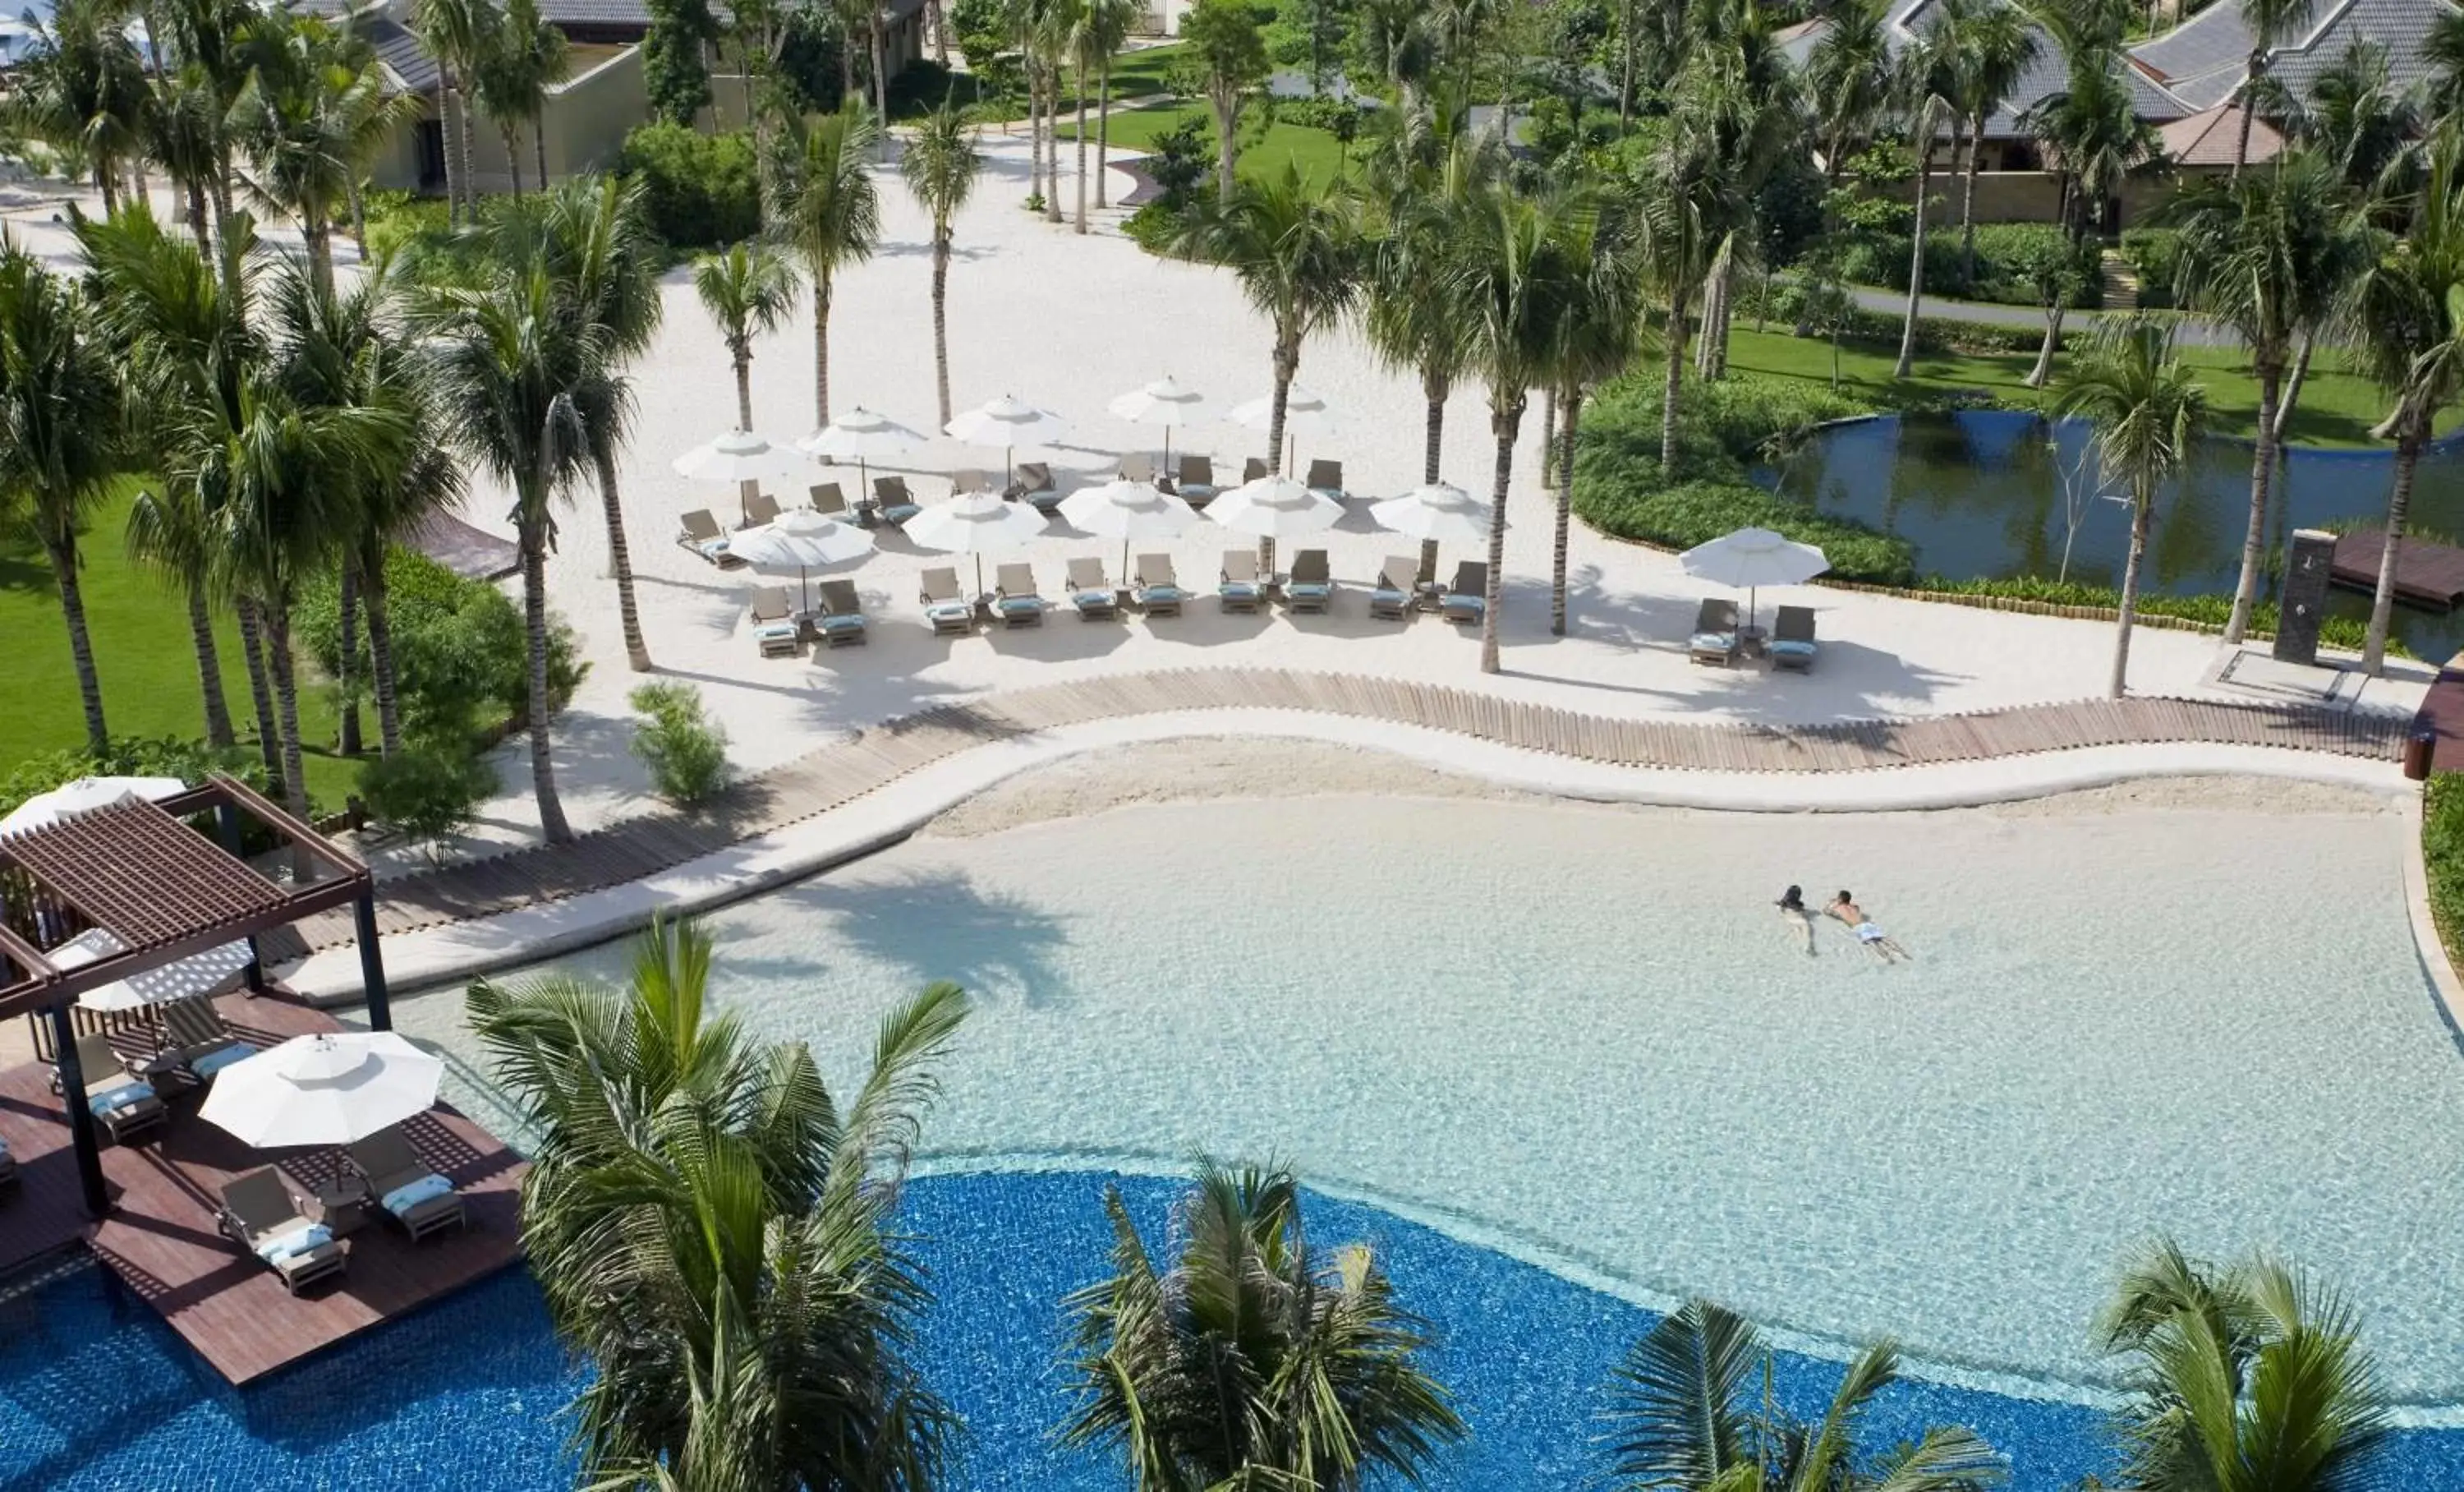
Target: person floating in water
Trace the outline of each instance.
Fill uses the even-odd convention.
[[[1805,952],[1811,957],[1815,954],[1812,916],[1803,900],[1801,886],[1791,884],[1776,903],[1781,917],[1800,942]]]
[[[1873,923],[1854,901],[1851,891],[1842,888],[1825,909],[1825,913],[1849,926],[1860,944],[1880,961],[1888,964],[1896,960],[1912,960],[1912,955]]]

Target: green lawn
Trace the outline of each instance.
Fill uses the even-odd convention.
[[[1023,120],[1025,113],[1023,95],[996,101],[983,94],[975,76],[956,72],[949,77],[947,89],[928,92],[917,83],[891,87],[891,115],[893,122],[912,120],[941,104],[945,97],[963,106],[972,107],[984,121]],[[1182,52],[1181,44],[1174,43],[1121,55],[1111,73],[1111,97],[1117,101],[1172,92],[1168,74]],[[1075,108],[1074,75],[1064,74],[1059,106],[1066,117]],[[1098,78],[1090,75],[1088,80],[1088,106],[1093,110],[1102,96]]]
[[[1246,125],[1238,168],[1241,175],[1253,178],[1282,168],[1287,161],[1297,163],[1305,179],[1321,184],[1344,173],[1349,167],[1344,145],[1331,134],[1324,130],[1278,122],[1267,128],[1263,137],[1251,139]],[[1202,104],[1163,104],[1113,115],[1108,136],[1114,148],[1144,152],[1155,138],[1195,118],[1202,124],[1211,161],[1214,136],[1211,111]],[[1060,140],[1072,141],[1077,137],[1073,122],[1065,122],[1057,133]]]
[[[128,561],[122,541],[133,479],[96,515],[83,546],[81,586],[102,689],[106,723],[116,736],[203,737],[203,714],[197,667],[183,597],[170,583]],[[39,548],[14,534],[0,539],[0,636],[10,640],[0,662],[0,774],[30,756],[83,746],[83,716],[51,567]],[[331,754],[337,720],[323,690],[305,686],[300,700],[309,791],[321,809],[337,810],[357,780],[360,764]],[[216,628],[227,701],[244,741],[253,741],[253,714],[236,626],[226,613]]]

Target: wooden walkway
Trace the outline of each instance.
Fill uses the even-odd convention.
[[[1799,726],[1711,724],[1608,718],[1467,690],[1367,677],[1255,669],[1199,669],[1111,676],[1023,690],[891,720],[742,782],[702,812],[659,812],[622,821],[561,846],[533,847],[380,883],[379,928],[387,934],[497,914],[644,878],[835,809],[913,771],[991,741],[1109,718],[1213,709],[1267,709],[1346,717],[1427,728],[1581,761],[1639,768],[1771,773],[1853,771],[1971,761],[2116,745],[2189,743],[2269,746],[2393,761],[2410,720],[2402,716],[2254,703],[2143,698],[2035,706],[1981,714]],[[350,919],[334,913],[297,924],[308,950],[350,943]]]
[[[2464,548],[2420,538],[2406,537],[2398,552],[2394,594],[2410,604],[2446,611],[2464,601]],[[2341,535],[2335,544],[2329,576],[2336,585],[2374,593],[2385,550],[2385,533],[2381,530],[2365,530]]]
[[[248,1383],[510,1265],[518,1258],[517,1202],[525,1164],[477,1125],[447,1108],[434,1109],[404,1127],[422,1158],[453,1180],[468,1197],[470,1229],[412,1245],[397,1229],[373,1221],[344,1238],[348,1265],[342,1277],[293,1300],[273,1273],[220,1234],[215,1223],[221,1183],[269,1159],[196,1117],[194,1097],[176,1102],[169,1124],[130,1149],[106,1145],[101,1154],[116,1210],[99,1224],[85,1214],[61,1101],[48,1089],[48,1067],[30,1063],[0,1071],[0,1131],[22,1166],[19,1195],[0,1197],[0,1271],[81,1241],[229,1382]],[[267,1046],[295,1035],[339,1028],[332,1018],[279,993],[218,1001],[227,1021],[251,1041]],[[334,1178],[338,1157],[331,1150],[290,1156],[278,1162],[296,1194],[309,1194]]]

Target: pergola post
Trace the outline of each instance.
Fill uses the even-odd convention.
[[[242,827],[237,805],[228,800],[217,805],[215,813],[219,839],[226,852],[236,859],[245,859],[242,850]],[[257,936],[252,932],[247,938],[251,957],[244,971],[244,984],[252,996],[266,991],[260,945]]]
[[[77,1035],[70,1013],[71,1002],[64,1001],[50,1007],[49,1013],[62,1097],[73,1139],[73,1146],[86,1207],[90,1214],[99,1218],[109,1211],[109,1199],[99,1159],[97,1130],[76,1046]]]
[[[391,1029],[389,1002],[377,924],[373,882],[354,902],[356,939],[361,960],[368,1020],[373,1031],[387,1031]]]

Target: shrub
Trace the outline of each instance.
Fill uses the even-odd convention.
[[[2140,278],[2139,306],[2153,309],[2169,308],[2177,302],[2175,291],[2183,255],[2178,230],[2141,228],[2125,230],[2120,236],[2119,254]]]
[[[1183,226],[1185,208],[1156,197],[1140,206],[1123,223],[1123,232],[1147,252],[1160,256],[1167,253]]]
[[[197,740],[168,737],[112,737],[104,752],[96,753],[80,747],[40,754],[21,760],[0,781],[0,815],[13,810],[30,798],[80,778],[92,776],[173,776],[192,786],[202,783],[209,772],[219,771],[238,779],[261,793],[269,787],[262,761],[253,750],[236,747],[220,751]]]
[[[1929,575],[1910,589],[1933,593],[2008,598],[2052,606],[2117,610],[2121,601],[2118,588],[2025,576],[1956,580]],[[2177,595],[2143,591],[2136,606],[2140,615],[2175,618],[2220,630],[2227,622],[2233,603],[2232,595],[2214,593]],[[2322,619],[2321,642],[2327,647],[2354,651],[2363,647],[2365,625],[2360,618],[2331,615]],[[2256,634],[2274,635],[2281,614],[2276,602],[2262,599],[2254,608],[2251,626]],[[2404,653],[2400,640],[2390,637],[2387,646],[2392,653]]]
[[[1146,171],[1154,178],[1164,200],[1177,207],[1186,202],[1212,170],[1213,149],[1209,124],[1195,115],[1155,138],[1150,158],[1144,163]]]
[[[1699,480],[1655,490],[1586,481],[1579,467],[1573,505],[1589,523],[1613,535],[1679,549],[1689,548],[1745,526],[1760,526],[1823,548],[1830,563],[1829,576],[1883,585],[1905,585],[1914,573],[1912,548],[1905,541],[1881,533],[1856,521],[1823,516],[1808,505],[1744,482]]]
[[[1975,264],[1971,275],[1955,222],[1935,225],[1927,234],[1923,289],[1926,295],[2031,306],[2040,304],[2032,269],[2041,256],[2072,249],[2071,236],[2054,225],[2013,223],[1977,224]],[[1842,277],[1853,282],[1904,291],[1911,242],[1905,232],[1845,234],[1839,261]],[[2094,275],[2071,296],[2074,308],[2097,305],[2099,287]]]
[[[1348,144],[1355,138],[1363,122],[1365,112],[1360,106],[1348,100],[1320,95],[1295,100],[1277,100],[1272,108],[1275,122],[1322,130]]]
[[[368,763],[361,774],[360,792],[370,812],[415,841],[429,846],[466,827],[497,786],[495,772],[485,759],[451,746],[430,746],[403,750]]]
[[[2434,923],[2451,958],[2464,962],[2464,773],[2434,772],[2425,786],[2422,849],[2428,883],[2428,897]]]
[[[630,748],[648,768],[660,795],[679,804],[693,804],[712,796],[725,785],[728,774],[725,730],[708,721],[698,691],[690,685],[671,683],[640,685],[627,698],[632,708],[647,718],[635,730]]]
[[[741,132],[708,135],[671,122],[639,125],[627,135],[618,169],[643,181],[648,212],[654,231],[673,248],[715,248],[751,236],[761,227],[753,146],[749,136]]]

